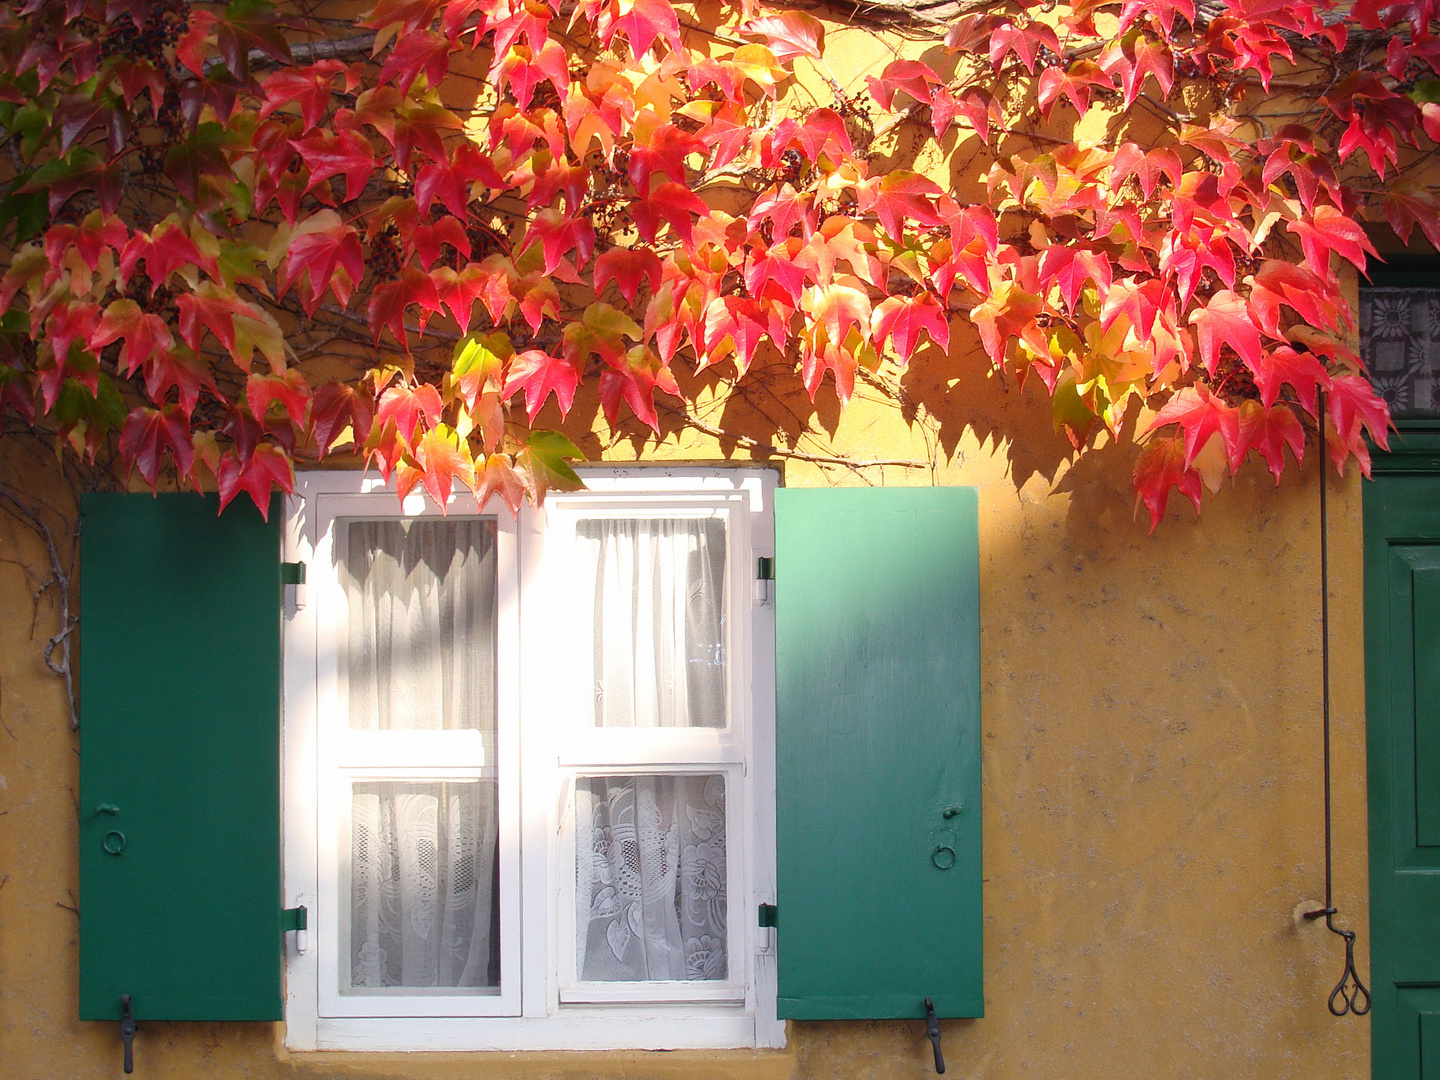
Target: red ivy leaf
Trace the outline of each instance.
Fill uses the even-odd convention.
[[[353,200],[360,195],[378,165],[369,140],[356,131],[328,132],[322,129],[314,131],[300,140],[291,140],[289,145],[300,154],[310,173],[305,192],[309,193],[325,180],[336,175],[344,175],[346,182],[346,200]]]
[[[89,349],[97,353],[106,345],[123,338],[125,342],[121,349],[118,366],[124,375],[130,375],[159,351],[171,349],[174,342],[168,326],[158,315],[146,313],[132,300],[124,299],[110,303],[86,345]]]
[[[1284,406],[1270,408],[1250,400],[1241,402],[1239,413],[1240,439],[1243,445],[1257,450],[1265,460],[1278,486],[1284,467],[1283,448],[1288,445],[1298,465],[1303,461],[1305,438],[1304,429],[1292,410]]]
[[[1330,417],[1335,429],[1350,446],[1352,453],[1357,444],[1364,446],[1360,434],[1363,429],[1381,450],[1388,450],[1389,410],[1366,378],[1355,375],[1339,375],[1332,377],[1327,400],[1330,407]],[[1368,453],[1362,460],[1362,465],[1368,465]]]
[[[278,402],[292,423],[298,428],[303,429],[312,394],[308,384],[299,372],[292,369],[281,375],[250,374],[246,387],[246,400],[252,413],[258,421],[265,423],[270,405]]]
[[[171,388],[176,388],[180,407],[187,419],[192,415],[202,389],[219,396],[210,368],[199,360],[191,350],[181,347],[173,350],[163,350],[154,355],[144,366],[146,391],[153,402],[162,403]]]
[[[518,513],[524,494],[524,483],[505,454],[490,454],[485,460],[484,466],[478,470],[475,494],[479,506],[484,509],[493,497],[499,496],[513,514]]]
[[[1307,261],[1317,274],[1330,276],[1330,251],[1336,251],[1364,273],[1366,265],[1365,253],[1378,256],[1360,224],[1334,207],[1322,204],[1315,207],[1308,220],[1302,219],[1287,223],[1287,230],[1298,235]]]
[[[375,287],[368,309],[368,319],[377,344],[382,331],[388,328],[403,348],[407,341],[404,319],[405,310],[413,304],[421,308],[419,323],[422,332],[430,315],[440,310],[441,300],[434,281],[430,275],[412,266],[397,280]]]
[[[283,294],[304,279],[310,288],[301,291],[301,299],[307,315],[313,315],[327,288],[331,290],[342,308],[347,306],[353,288],[364,276],[364,258],[358,234],[354,228],[342,222],[338,214],[331,210],[324,210],[307,219],[292,235],[279,284],[279,294]]]
[[[348,428],[351,433],[351,441],[356,448],[363,445],[369,437],[374,417],[374,405],[371,396],[345,383],[331,382],[323,385],[315,392],[312,408],[313,425],[318,456],[322,458],[335,447],[336,441]]]
[[[1196,327],[1201,355],[1208,371],[1213,375],[1221,346],[1228,343],[1253,371],[1261,365],[1261,346],[1260,335],[1245,300],[1229,290],[1220,290],[1214,294],[1203,309],[1198,307],[1190,313],[1189,322]]]
[[[443,407],[439,393],[434,385],[422,383],[413,387],[398,385],[387,388],[381,396],[378,409],[375,416],[375,423],[381,428],[393,423],[396,432],[407,443],[413,445],[418,425],[423,417],[428,429],[440,424]]]
[[[773,52],[778,62],[786,63],[798,56],[808,56],[819,60],[824,50],[825,29],[823,24],[813,16],[803,12],[786,11],[776,15],[771,15],[751,20],[740,27],[738,32],[744,36],[760,38]]]
[[[511,363],[505,385],[501,392],[506,400],[519,390],[524,390],[528,420],[533,424],[536,416],[550,394],[554,393],[560,408],[562,417],[568,413],[580,380],[580,369],[568,359],[556,357],[537,349],[531,349],[516,354]]]
[[[657,186],[645,197],[632,204],[631,213],[637,229],[644,241],[655,242],[660,221],[666,221],[687,247],[693,246],[693,225],[690,215],[709,216],[710,208],[689,188],[679,183],[667,182]]]
[[[268,520],[270,493],[275,486],[287,493],[293,491],[294,483],[293,465],[289,457],[276,447],[262,441],[257,446],[244,464],[234,452],[227,452],[222,456],[217,476],[221,512],[242,491],[250,495],[263,519]]]
[[[415,30],[402,35],[395,43],[380,72],[377,80],[380,85],[393,84],[402,96],[407,94],[415,80],[423,72],[426,77],[428,86],[433,89],[439,86],[449,68],[449,56],[453,46],[444,36],[429,30]]]
[[[927,227],[940,224],[942,220],[936,209],[934,199],[944,193],[934,182],[923,176],[907,170],[895,170],[860,187],[860,205],[862,210],[875,213],[887,234],[892,237],[900,238],[905,220]]]
[[[164,452],[168,449],[172,454],[179,472],[184,475],[189,473],[194,459],[188,416],[179,405],[170,405],[158,410],[146,407],[137,408],[127,416],[120,435],[119,448],[122,459],[140,470],[141,475],[153,491],[156,487]]]
[[[1134,472],[1134,486],[1138,503],[1143,501],[1150,514],[1150,534],[1154,532],[1166,510],[1171,490],[1175,488],[1191,500],[1198,513],[1202,492],[1202,482],[1199,473],[1185,465],[1186,455],[1183,436],[1178,435],[1170,437],[1154,439],[1146,445],[1137,461]]]
[[[920,331],[924,330],[933,342],[943,350],[948,350],[950,331],[948,313],[928,292],[912,298],[893,296],[881,302],[872,313],[872,335],[877,347],[883,347],[886,341],[890,342],[902,364],[907,363],[915,350]]]
[[[1183,468],[1189,469],[1212,435],[1220,434],[1233,470],[1243,458],[1247,448],[1240,444],[1237,410],[1215,396],[1203,385],[1182,388],[1159,412],[1150,426],[1151,431],[1172,423],[1178,424],[1184,438]]]
[[[642,282],[647,283],[652,295],[659,286],[662,274],[662,264],[658,256],[650,249],[617,247],[607,251],[596,259],[594,271],[595,293],[599,295],[610,281],[614,281],[627,302],[633,304]]]
[[[1309,352],[1299,352],[1286,344],[1262,353],[1258,364],[1247,364],[1251,370],[1263,404],[1268,408],[1276,402],[1283,384],[1287,383],[1291,385],[1299,402],[1311,415],[1315,415],[1317,387],[1329,389],[1331,384],[1330,376],[1324,366]]]

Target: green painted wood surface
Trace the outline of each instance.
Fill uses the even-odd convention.
[[[1421,846],[1440,846],[1440,566],[1427,558],[1426,564],[1415,568],[1412,573],[1415,704],[1415,756],[1416,843]]]
[[[237,502],[218,518],[213,496],[87,495],[82,502],[80,665],[81,752],[80,813],[80,1018],[118,1019],[121,994],[132,994],[136,1016],[143,1020],[272,1020],[281,1018],[281,898],[279,828],[280,591],[278,500],[266,525],[252,506]],[[124,851],[111,855],[102,846],[111,831],[124,834]]]
[[[1424,1046],[1426,1030],[1436,1034],[1440,1006],[1440,878],[1440,847],[1436,843],[1436,818],[1440,798],[1440,703],[1436,699],[1440,638],[1440,475],[1428,474],[1382,456],[1376,458],[1376,480],[1364,488],[1366,701],[1371,911],[1372,1075],[1378,1080],[1413,1080],[1430,1075],[1423,1062],[1435,1060],[1436,1048]]]
[[[1394,1028],[1390,1034],[1399,1051],[1388,1064],[1385,1076],[1403,1077],[1407,1080],[1440,1080],[1440,988],[1403,988],[1399,993]]]
[[[928,995],[941,1016],[982,1016],[978,529],[976,492],[965,488],[781,489],[776,496],[778,1015],[800,1019],[920,1017]]]

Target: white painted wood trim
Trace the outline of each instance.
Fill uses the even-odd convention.
[[[754,927],[758,903],[774,901],[774,605],[763,602],[753,585],[754,558],[774,554],[772,494],[778,477],[768,468],[657,466],[586,467],[587,492],[552,494],[544,510],[523,509],[516,520],[501,508],[496,519],[510,524],[515,588],[508,601],[515,622],[499,635],[517,651],[503,661],[519,678],[502,679],[501,714],[515,717],[514,738],[500,737],[498,769],[520,780],[528,801],[522,814],[517,795],[510,823],[521,848],[540,857],[502,856],[502,885],[514,890],[514,918],[502,922],[502,971],[508,1016],[320,1016],[322,963],[318,929],[338,923],[323,911],[317,730],[318,642],[315,561],[321,512],[389,516],[439,513],[423,495],[411,495],[402,505],[377,477],[351,472],[300,473],[286,526],[285,557],[310,563],[310,594],[305,608],[285,612],[284,816],[285,900],[310,907],[310,948],[303,955],[286,945],[286,1046],[293,1050],[550,1050],[783,1048],[785,1024],[777,1019],[773,934]],[[542,567],[549,516],[620,509],[702,513],[719,506],[730,508],[736,562],[732,576],[732,719],[726,731],[685,732],[668,745],[663,739],[612,749],[606,766],[587,769],[595,749],[570,739],[562,748],[539,737],[556,731],[557,713],[550,621],[565,602],[547,593]],[[743,850],[731,892],[732,968],[744,981],[700,991],[743,1001],[637,1001],[582,1003],[560,1000],[561,894],[566,869],[574,880],[563,837],[576,771],[624,771],[661,758],[671,767],[726,769],[730,827]],[[450,513],[474,513],[460,492]],[[431,1008],[444,998],[413,998]],[[674,991],[657,985],[655,999]]]

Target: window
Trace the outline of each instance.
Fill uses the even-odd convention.
[[[343,472],[302,476],[288,527],[287,556],[307,564],[306,592],[287,607],[285,628],[285,897],[310,912],[306,947],[287,950],[286,1039],[296,1049],[459,1049],[745,1047],[779,1045],[772,933],[756,926],[757,904],[774,901],[773,614],[755,562],[773,554],[772,474],[764,470],[591,469],[586,491],[550,497],[542,511],[478,513],[462,493],[445,513],[418,494],[401,503],[377,480]]]
[[[1432,420],[1440,411],[1440,286],[1440,266],[1434,259],[1392,256],[1389,264],[1374,268],[1369,282],[1362,282],[1359,294],[1360,354],[1376,392],[1382,397],[1399,425],[1423,418]]]
[[[404,504],[353,473],[307,476],[284,524],[242,505],[219,515],[215,495],[88,494],[82,499],[83,625],[81,796],[79,998],[82,1019],[118,1021],[127,996],[139,1021],[285,1021],[292,1049],[778,1046],[777,1016],[802,1019],[920,1018],[928,997],[939,1016],[983,1016],[980,754],[980,575],[977,493],[972,488],[773,488],[765,471],[611,470],[592,471],[590,492],[554,498],[543,514],[439,514],[420,499]],[[282,596],[282,550],[310,565],[310,596]],[[165,659],[164,677],[134,659],[137,632]],[[773,552],[774,581],[757,581],[758,561]]]

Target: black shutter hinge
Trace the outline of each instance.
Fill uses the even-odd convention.
[[[280,564],[282,585],[284,586],[285,602],[296,611],[305,608],[306,598],[306,564],[302,561],[284,562]]]
[[[778,929],[778,905],[763,903],[758,906],[758,927],[763,928],[771,928]]]
[[[767,604],[773,597],[775,570],[775,559],[771,557],[758,557],[756,569],[756,602],[760,604]]]
[[[282,933],[295,932],[296,952],[303,954],[308,950],[308,908],[302,905],[292,908],[281,909],[281,927]]]

